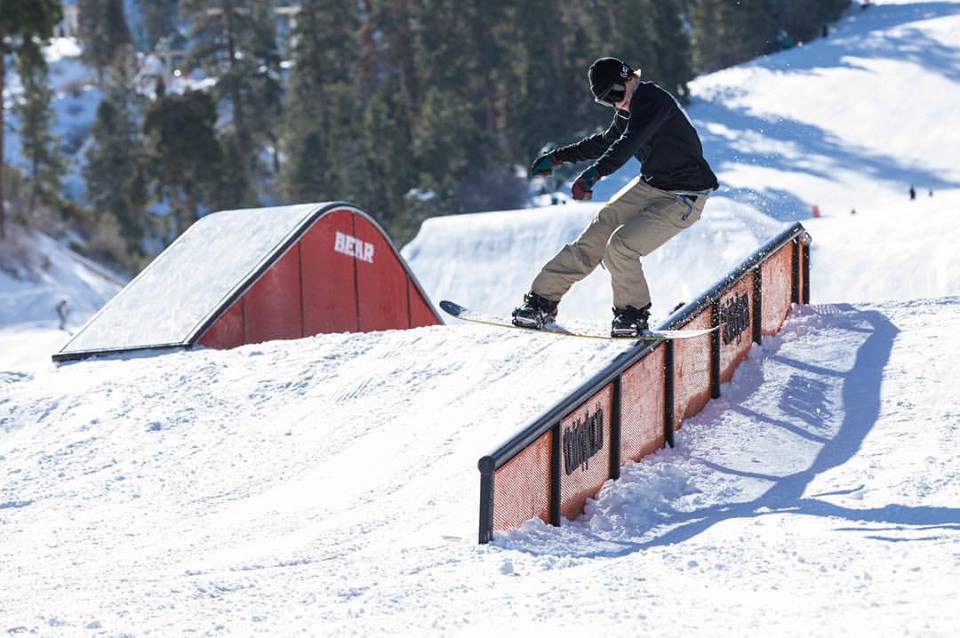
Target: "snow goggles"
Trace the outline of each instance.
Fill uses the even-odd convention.
[[[599,104],[606,106],[613,107],[625,98],[625,84],[614,83],[609,87],[601,94],[594,97],[594,101]]]

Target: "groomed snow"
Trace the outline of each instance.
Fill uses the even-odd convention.
[[[472,635],[588,631],[603,634],[950,636],[960,627],[960,397],[960,279],[955,247],[960,244],[960,203],[953,122],[960,84],[960,2],[883,2],[866,11],[855,10],[830,39],[697,80],[691,113],[706,132],[707,151],[728,187],[709,203],[703,221],[646,262],[660,316],[780,227],[758,211],[786,220],[800,218],[817,202],[826,217],[805,222],[813,235],[813,306],[795,310],[782,334],[755,347],[721,397],[677,432],[677,446],[625,467],[622,480],[607,484],[582,517],[557,529],[533,521],[485,546],[476,545],[479,478],[475,461],[611,360],[623,345],[458,325],[381,333],[331,335],[240,348],[97,360],[55,368],[37,342],[63,337],[49,329],[51,319],[17,321],[18,306],[0,320],[0,630],[15,635]],[[497,311],[511,308],[541,262],[579,231],[597,204],[431,221],[406,252],[429,293]],[[566,316],[606,322],[609,293],[601,271],[560,305]],[[0,306],[25,289],[0,277]],[[60,293],[50,293],[36,304],[49,314]],[[920,191],[915,203],[905,197],[910,182]]]
[[[311,338],[235,349],[75,364],[30,375],[5,374],[0,408],[0,563],[4,574],[1,629],[55,636],[83,633],[146,635],[248,633],[324,635],[518,633],[544,626],[615,632],[634,626],[652,634],[703,631],[716,634],[838,635],[879,627],[887,635],[947,635],[960,621],[955,601],[960,574],[960,401],[956,394],[960,348],[960,297],[902,303],[816,306],[797,310],[781,335],[756,348],[717,402],[678,431],[678,446],[626,467],[623,480],[607,485],[582,519],[557,530],[534,522],[485,546],[477,546],[478,458],[609,360],[618,345],[465,326]]]

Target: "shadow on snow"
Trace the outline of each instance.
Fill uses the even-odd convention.
[[[833,305],[829,311],[839,309],[849,313],[839,327],[869,334],[857,351],[853,367],[845,373],[791,360],[775,352],[766,356],[801,371],[829,375],[841,380],[842,422],[836,435],[829,438],[806,430],[803,425],[822,431],[829,416],[826,384],[793,374],[782,390],[778,407],[789,420],[776,419],[739,406],[763,384],[760,374],[739,386],[728,408],[822,445],[812,464],[804,470],[785,476],[781,476],[737,470],[700,458],[695,459],[712,471],[746,478],[770,481],[772,485],[762,496],[747,502],[723,503],[687,512],[672,510],[642,534],[654,533],[653,539],[640,542],[612,539],[578,525],[550,528],[528,540],[508,539],[500,546],[536,554],[554,554],[556,540],[570,540],[564,554],[582,557],[615,557],[654,547],[682,543],[725,521],[772,515],[796,515],[843,519],[853,523],[877,523],[894,527],[839,527],[836,531],[876,532],[892,530],[913,531],[939,529],[960,531],[960,508],[892,505],[877,508],[853,509],[823,501],[820,497],[856,493],[865,486],[804,497],[807,488],[818,475],[842,465],[855,456],[879,417],[881,383],[898,329],[881,312],[859,311],[847,305]],[[888,541],[931,540],[939,537],[902,537],[871,535],[871,539]]]

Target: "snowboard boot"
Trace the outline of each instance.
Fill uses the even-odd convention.
[[[628,305],[625,309],[613,308],[614,316],[612,323],[611,334],[612,337],[633,337],[640,336],[649,329],[648,325],[650,304],[640,309]]]
[[[542,329],[556,319],[558,302],[548,300],[532,292],[525,294],[523,304],[514,310],[512,314],[512,322],[515,326],[536,329]]]

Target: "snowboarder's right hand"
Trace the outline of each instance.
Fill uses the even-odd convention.
[[[600,178],[598,168],[594,165],[584,170],[577,178],[572,185],[572,195],[574,200],[583,201],[588,201],[592,199],[592,191],[594,186]]]
[[[552,156],[552,153],[546,153],[537,158],[532,164],[529,171],[531,176],[544,176],[552,174],[553,167],[559,164]]]

